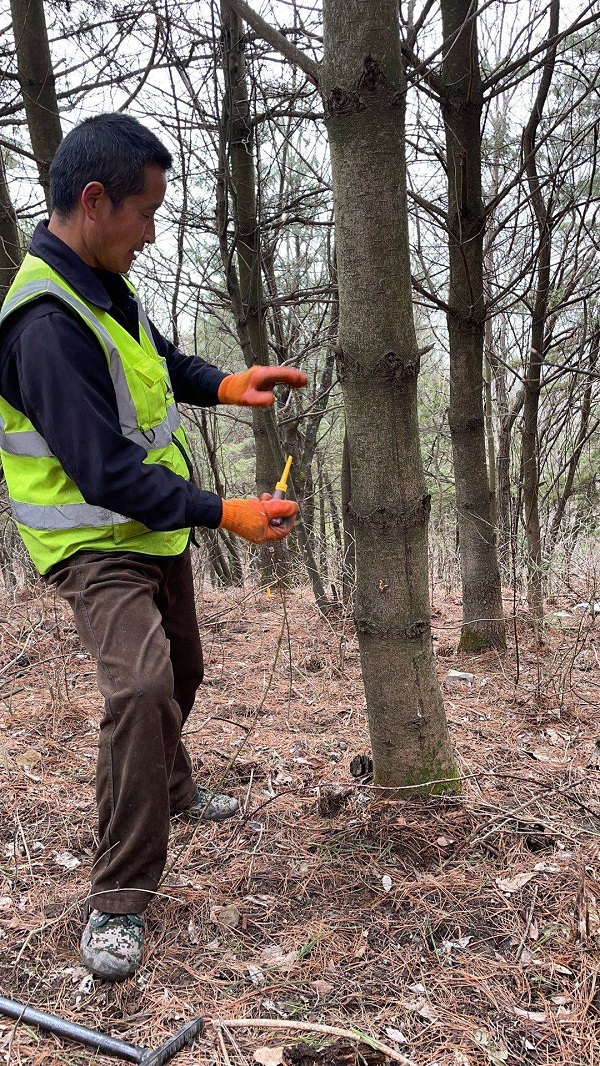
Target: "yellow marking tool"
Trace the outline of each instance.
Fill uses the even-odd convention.
[[[285,497],[287,490],[287,483],[290,470],[293,459],[292,455],[288,455],[281,478],[276,484],[275,490],[273,494],[273,499],[280,499]]]

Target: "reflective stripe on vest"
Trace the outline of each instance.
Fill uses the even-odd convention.
[[[17,522],[32,529],[41,530],[63,530],[92,527],[96,528],[132,522],[130,518],[103,508],[83,503],[79,503],[57,506],[53,506],[26,504],[11,499],[11,509],[14,517]]]
[[[139,429],[137,413],[127,383],[121,358],[109,333],[83,302],[77,299],[51,279],[31,281],[23,285],[13,297],[5,303],[0,314],[0,326],[6,317],[22,305],[27,298],[49,294],[69,306],[88,323],[104,348],[108,359],[109,370],[116,398],[119,420],[123,435],[147,451],[169,447],[173,438],[173,434],[180,424],[180,417],[175,402],[169,405],[165,420],[145,432]],[[46,451],[22,451],[20,445],[27,446],[27,442],[14,441],[18,437],[34,437],[31,433],[3,435],[0,444],[2,449],[12,454],[21,455],[49,456],[53,454],[41,436],[37,433],[38,443],[42,441]],[[140,324],[154,348],[152,335],[147,317],[136,294],[135,295]],[[36,442],[31,439],[31,445],[36,447]]]
[[[54,457],[43,437],[35,430],[6,434],[4,430],[5,422],[0,414],[0,449],[10,454],[29,457]]]

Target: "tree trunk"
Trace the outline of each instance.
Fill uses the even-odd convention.
[[[49,212],[51,208],[50,197],[49,167],[56,150],[62,139],[62,132],[55,89],[55,80],[50,53],[43,0],[10,0],[19,79],[33,152],[36,158],[40,182]]]
[[[488,353],[491,346],[491,321],[486,321],[486,354],[484,362],[485,400],[484,408],[485,412],[485,426],[487,450],[488,470],[490,497],[490,518],[495,542],[497,546],[497,500],[496,469],[496,452],[493,419],[492,388],[492,375],[490,358]]]
[[[250,119],[242,21],[225,0],[221,0],[221,16],[225,86],[222,121],[223,136],[228,160],[229,191],[235,234],[234,238],[241,300],[250,346],[244,354],[247,365],[269,365],[268,334],[262,287],[259,232],[257,213],[254,141],[254,131]],[[277,468],[270,444],[266,423],[269,412],[253,408],[251,412],[255,445],[255,477],[257,494],[272,491],[281,473]],[[273,556],[277,557],[277,571],[280,579],[284,577],[286,550],[284,544],[278,544],[272,553],[266,547],[259,552],[263,579],[268,580],[272,576]]]
[[[352,493],[349,509],[356,537],[357,583],[355,613],[370,727],[375,783],[390,789],[413,784],[428,792],[457,786],[456,773],[432,651],[428,581],[427,527],[430,503],[425,486],[420,453],[417,413],[418,350],[412,315],[405,177],[405,81],[400,48],[397,0],[324,0],[324,55],[321,86],[330,141],[334,194],[340,310],[338,367],[345,399]]]
[[[513,427],[522,409],[524,400],[524,389],[520,388],[513,404],[509,406],[508,392],[506,381],[506,366],[508,355],[502,330],[500,336],[501,358],[497,359],[494,351],[490,347],[489,356],[494,378],[497,410],[499,425],[496,465],[498,532],[498,556],[505,576],[510,577],[512,558],[513,526],[512,506],[513,502],[511,483],[511,440]]]
[[[224,499],[225,490],[221,479],[213,435],[209,429],[207,414],[206,410],[193,410],[191,416],[198,427],[204,443],[209,466],[213,479],[215,492]],[[227,583],[241,588],[244,582],[243,575],[243,567],[238,538],[224,530],[220,529],[209,532],[214,534],[214,539],[222,541],[219,551],[224,544],[225,556],[229,558],[229,563],[226,567],[222,567],[222,571],[229,573],[231,580]],[[197,484],[202,483],[197,477]],[[216,555],[215,548],[212,555]],[[210,537],[208,542],[212,543]]]
[[[327,499],[333,536],[333,544],[335,555],[334,580],[338,580],[341,586],[343,586],[343,553],[342,532],[340,522],[339,510],[331,479],[328,473],[327,466],[324,460],[320,458],[320,467],[322,471],[324,489]],[[340,588],[341,593],[343,596],[343,587]],[[337,590],[335,596],[337,599]]]
[[[548,537],[550,550],[553,550],[556,544],[568,502],[572,494],[576,475],[585,442],[588,438],[588,430],[591,414],[595,380],[600,352],[600,322],[593,333],[588,364],[588,372],[589,376],[583,389],[579,428],[574,449],[567,467],[565,482],[555,508]]]
[[[523,134],[523,150],[531,201],[535,215],[539,237],[537,270],[532,311],[530,352],[525,374],[525,396],[523,410],[522,446],[523,500],[524,520],[527,544],[528,585],[527,592],[528,604],[535,626],[544,616],[544,594],[542,542],[539,514],[539,480],[538,417],[541,389],[541,373],[546,354],[546,327],[550,295],[552,234],[554,222],[550,208],[545,204],[538,175],[536,156],[536,135],[553,77],[556,54],[555,46],[548,49],[544,62],[539,88],[529,120]],[[560,8],[559,0],[551,0],[549,38],[554,37],[558,31]]]
[[[356,558],[354,530],[350,514],[350,505],[352,496],[351,473],[347,431],[344,435],[342,455],[341,484],[341,498],[343,533],[342,584],[342,596],[344,603],[349,603],[353,595],[356,579]]]
[[[268,364],[268,343],[263,308],[253,155],[251,151],[252,131],[248,119],[248,98],[243,51],[242,25],[232,5],[222,0],[223,56],[226,90],[220,133],[219,170],[217,185],[217,225],[224,270],[245,362],[249,366],[255,363]],[[283,470],[285,458],[272,408],[261,412],[253,411],[253,426],[256,445],[256,470],[257,492],[271,491]],[[296,532],[318,605],[323,610],[327,598],[306,528],[300,515],[296,523]],[[281,543],[261,556],[263,574],[267,580],[284,577],[283,554],[286,548]],[[234,266],[227,238],[229,191],[233,195],[239,278]],[[288,482],[288,496],[296,499],[292,475]]]
[[[0,306],[3,301],[19,266],[22,256],[16,215],[12,204],[2,151],[0,149]]]
[[[478,53],[476,19],[464,22],[474,12],[471,0],[441,0],[444,43],[442,109],[445,124],[448,184],[448,218],[450,274],[447,317],[450,351],[450,393],[449,420],[451,432],[459,532],[463,607],[463,623],[459,648],[463,651],[479,651],[486,648],[506,649],[506,639],[502,605],[500,572],[497,557],[486,456],[483,399],[483,365],[485,310],[483,279],[483,255],[485,220],[481,188],[481,127],[482,95]]]

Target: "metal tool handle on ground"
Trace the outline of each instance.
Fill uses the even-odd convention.
[[[162,1066],[201,1033],[203,1029],[203,1018],[197,1017],[185,1025],[173,1036],[166,1041],[161,1047],[154,1051],[149,1050],[145,1051],[140,1061],[141,1066]]]
[[[136,1046],[97,1031],[0,996],[0,1013],[26,1024],[32,1024],[62,1037],[85,1045],[109,1055],[115,1056],[143,1066],[163,1066],[173,1058],[176,1053],[203,1031],[203,1018],[196,1017],[156,1050]]]

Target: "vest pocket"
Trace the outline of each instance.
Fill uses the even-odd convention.
[[[127,369],[128,383],[138,419],[139,428],[146,432],[165,421],[167,408],[168,379],[166,374],[159,363],[140,362],[135,365],[130,365]]]

